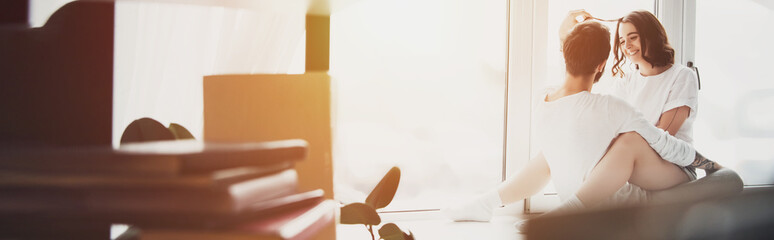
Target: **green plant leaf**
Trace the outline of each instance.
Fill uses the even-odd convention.
[[[174,135],[176,139],[194,139],[194,136],[184,127],[183,126],[176,123],[170,123],[168,128],[170,132]]]
[[[380,239],[389,240],[405,240],[405,234],[396,224],[392,223],[388,223],[381,227],[378,232],[380,237]]]
[[[401,173],[399,167],[392,167],[387,173],[371,192],[366,199],[365,203],[371,206],[375,209],[379,209],[387,206],[392,200],[398,187]]]
[[[362,203],[351,203],[341,208],[341,218],[340,220],[341,224],[356,224],[377,225],[381,223],[381,219],[373,207]]]

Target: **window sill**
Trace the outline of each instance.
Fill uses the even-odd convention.
[[[428,211],[424,212],[414,212],[384,213],[380,214],[383,223],[395,223],[405,231],[411,231],[417,239],[448,239],[452,240],[463,239],[490,239],[494,240],[503,239],[503,240],[522,239],[525,237],[515,229],[513,224],[521,220],[522,216],[496,216],[489,222],[454,222],[447,219],[438,211]],[[337,239],[365,239],[372,239],[369,233],[363,225],[349,225],[337,224]],[[374,229],[375,233],[379,229]]]

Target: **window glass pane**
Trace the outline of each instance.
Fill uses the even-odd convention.
[[[546,22],[545,36],[538,36],[538,38],[545,37],[542,41],[536,38],[537,43],[546,42],[545,46],[537,45],[543,48],[544,56],[537,56],[536,60],[539,61],[540,57],[545,57],[543,62],[539,62],[535,64],[535,76],[533,79],[533,95],[536,99],[540,98],[546,87],[557,86],[561,85],[564,81],[565,73],[565,68],[564,59],[560,50],[560,45],[558,33],[559,26],[561,22],[570,11],[580,9],[584,9],[595,17],[603,19],[617,19],[622,17],[632,11],[637,10],[645,10],[653,12],[654,0],[619,1],[613,0],[549,0],[547,6],[547,10],[546,19],[542,20]],[[594,92],[603,91],[612,76],[610,68],[613,64],[613,56],[611,51],[605,72],[599,83],[595,84],[594,88]],[[611,39],[613,38],[616,27],[616,22],[602,22],[611,30]],[[551,182],[543,191],[547,193],[553,193],[555,190]],[[536,155],[539,147],[540,146],[532,145],[532,155]]]
[[[338,200],[345,202],[362,202],[390,167],[397,166],[402,170],[401,184],[395,197],[387,210],[430,209],[439,208],[449,200],[490,189],[500,182],[502,167],[506,46],[507,0],[474,1],[470,0],[401,0],[390,1],[363,0],[344,5],[335,6],[331,18],[331,68],[334,102],[334,142],[335,194]]]
[[[774,82],[769,71],[774,53],[774,48],[768,47],[774,35],[774,28],[769,27],[774,23],[774,4],[770,1],[744,0],[735,1],[703,0],[696,2],[696,34],[695,57],[701,80],[701,89],[699,93],[699,110],[694,132],[695,146],[708,157],[734,169],[739,173],[747,185],[765,184],[774,184],[774,113]]]

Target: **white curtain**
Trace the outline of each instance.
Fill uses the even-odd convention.
[[[129,1],[117,1],[116,5],[115,30],[113,144],[117,145],[124,128],[133,120],[144,117],[151,117],[166,125],[173,122],[183,125],[198,139],[203,138],[203,115],[202,76],[217,74],[241,74],[254,73],[271,74],[304,73],[304,41],[305,7],[269,6],[260,5],[263,1],[196,1],[196,5],[171,2]]]
[[[125,127],[134,120],[143,117],[151,117],[166,125],[173,122],[183,125],[198,139],[203,139],[203,117],[202,80],[204,75],[225,74],[283,74],[304,72],[305,35],[305,17],[309,0],[156,0],[116,0],[115,11],[113,128],[113,146],[117,145]],[[29,22],[32,27],[41,27],[55,11],[73,0],[30,0]]]

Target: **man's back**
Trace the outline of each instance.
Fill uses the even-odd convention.
[[[551,101],[539,101],[535,109],[536,138],[538,148],[542,151],[548,163],[553,181],[561,200],[563,200],[576,192],[580,187],[585,177],[604,155],[609,145],[618,134],[640,128],[649,125],[634,109],[622,100],[606,95],[593,94],[585,91],[584,91]]]

